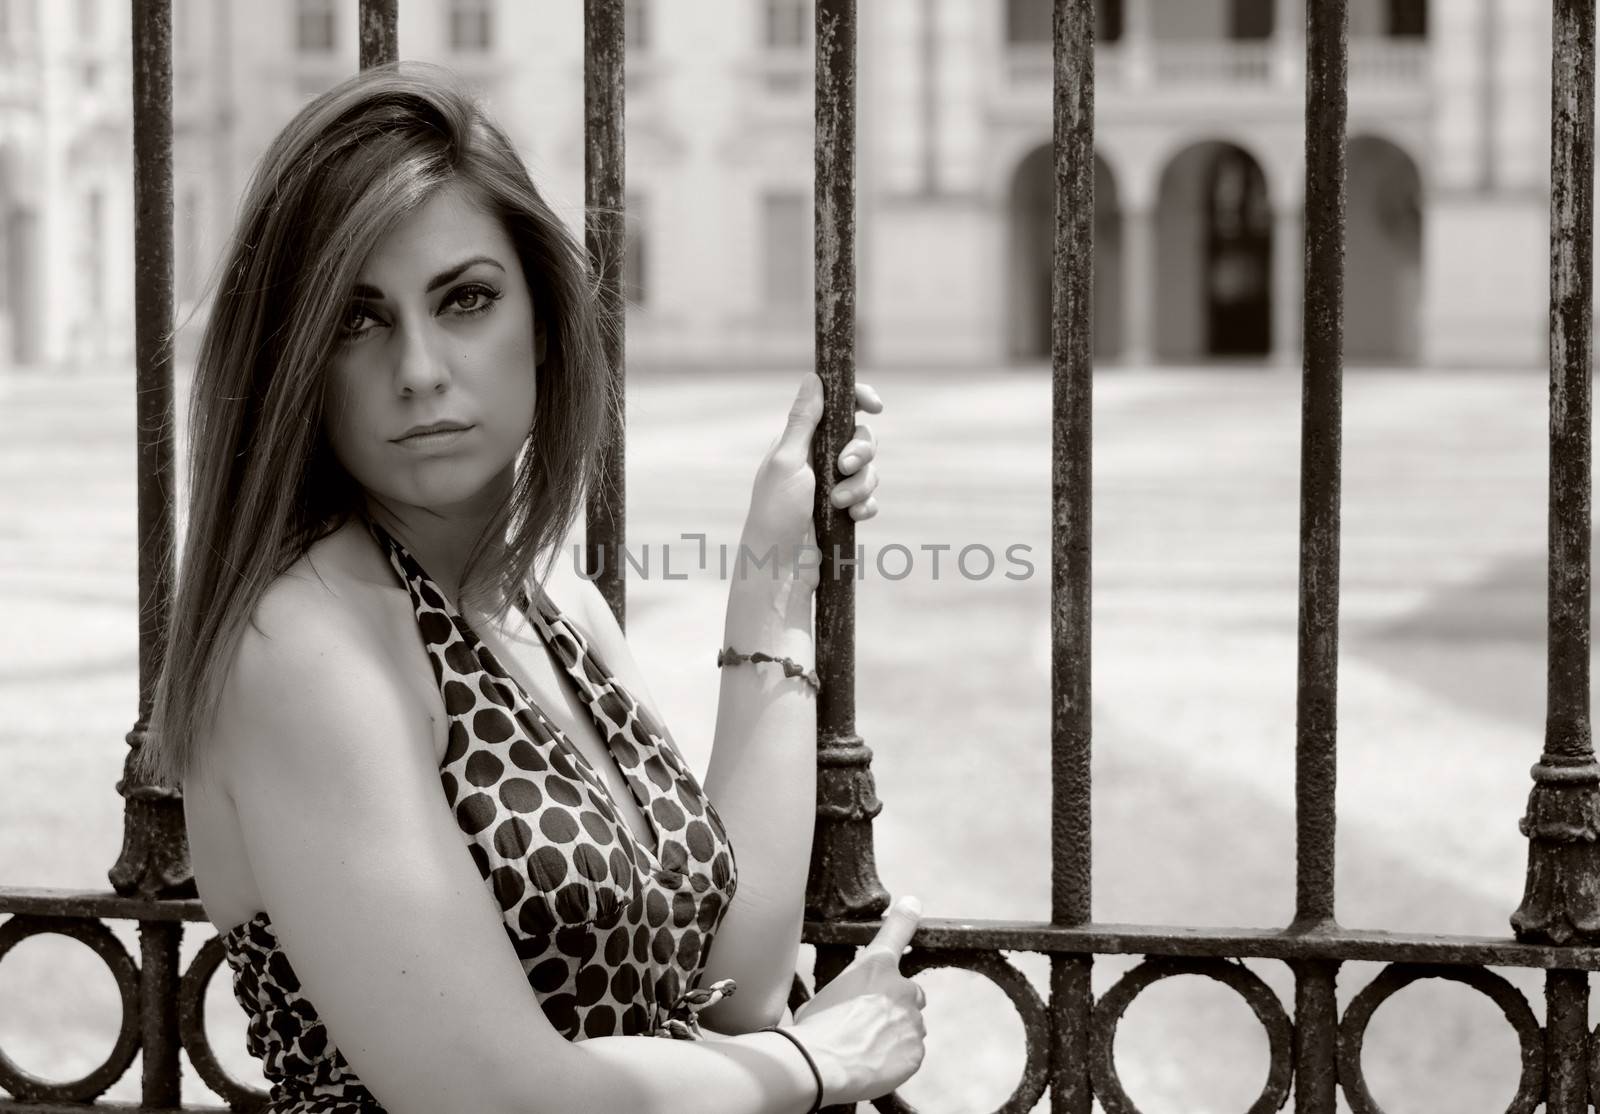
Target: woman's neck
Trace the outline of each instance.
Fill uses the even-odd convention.
[[[368,498],[365,514],[406,549],[421,565],[435,585],[453,602],[458,603],[469,556],[494,519],[494,509],[436,511],[432,509],[386,505],[375,499]],[[505,542],[500,536],[489,539],[476,571],[493,566],[503,554]]]

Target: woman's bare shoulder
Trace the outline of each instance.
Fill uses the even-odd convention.
[[[351,719],[349,708],[369,708],[378,701],[392,707],[405,705],[406,680],[393,652],[394,595],[400,590],[371,584],[331,561],[319,560],[315,547],[267,585],[241,633],[223,682],[214,728],[222,755],[236,756],[241,742],[254,750],[263,737],[272,737],[274,751],[291,755],[312,724],[334,729]]]

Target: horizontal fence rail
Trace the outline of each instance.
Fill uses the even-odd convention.
[[[1578,1114],[1600,1097],[1600,1032],[1588,1030],[1589,972],[1600,971],[1600,778],[1589,727],[1593,172],[1595,29],[1593,0],[1553,0],[1550,276],[1549,670],[1547,731],[1522,827],[1530,843],[1526,891],[1507,939],[1349,930],[1335,919],[1335,865],[1346,122],[1350,65],[1347,0],[1308,0],[1305,9],[1306,191],[1296,750],[1297,884],[1294,921],[1281,929],[1096,924],[1091,905],[1091,623],[1095,64],[1093,0],[1054,0],[1051,58],[1056,198],[1054,229],[1051,644],[1052,862],[1050,922],[925,919],[903,970],[961,969],[992,982],[1015,1008],[1024,1030],[1024,1071],[999,1111],[1029,1111],[1047,1094],[1055,1114],[1136,1111],[1114,1067],[1118,1026],[1140,993],[1180,975],[1213,979],[1237,993],[1263,1028],[1268,1070],[1251,1112],[1280,1110],[1293,1092],[1297,1114],[1331,1113],[1339,1091],[1357,1114],[1378,1110],[1361,1068],[1362,1049],[1373,1014],[1392,996],[1424,978],[1455,982],[1481,993],[1502,1013],[1517,1042],[1522,1071],[1508,1110]],[[51,933],[80,941],[104,962],[122,1001],[115,1042],[105,1061],[77,1080],[42,1081],[0,1051],[0,1112],[180,1109],[180,1049],[203,1081],[236,1111],[258,1108],[266,1096],[226,1074],[205,1033],[205,992],[224,964],[214,932],[184,968],[179,949],[187,925],[207,923],[194,891],[177,794],[136,781],[131,769],[118,788],[125,800],[125,841],[106,893],[0,887],[0,963],[21,942]],[[128,743],[134,753],[145,741],[173,572],[172,185],[171,1],[133,0],[139,501],[140,705]],[[832,461],[854,424],[857,0],[815,0],[816,366],[828,400],[814,446],[817,536],[823,553],[854,552],[854,522],[831,507]],[[874,934],[887,897],[875,868],[871,823],[879,810],[866,743],[855,733],[854,578],[824,576],[818,592],[818,814],[804,939],[817,947],[816,984],[826,984]],[[587,242],[595,263],[614,375],[624,375],[620,284],[624,189],[623,0],[584,0]],[[622,542],[622,430],[615,430],[601,493],[588,504],[589,558],[620,621],[624,616],[620,564],[603,556]],[[397,59],[397,0],[361,0],[360,65]],[[140,1106],[94,1104],[142,1057]],[[1097,955],[1143,957],[1098,997],[1090,984]],[[1544,1017],[1508,979],[1494,968],[1545,971]],[[1340,1010],[1335,980],[1353,961],[1381,966]],[[1285,1004],[1246,960],[1288,965],[1294,1000]],[[1049,956],[1049,986],[1044,994],[1008,959],[1008,952]],[[137,957],[110,926],[137,925]],[[891,1095],[873,1104],[885,1112],[911,1109]]]
[[[1071,963],[1100,955],[1141,956],[1143,961],[1093,1001],[1083,1031],[1088,1052],[1080,1066],[1106,1110],[1132,1110],[1114,1070],[1113,1052],[1118,1023],[1140,993],[1162,979],[1186,975],[1215,979],[1239,994],[1263,1026],[1270,1052],[1266,1099],[1278,1096],[1295,1074],[1292,1046],[1296,1026],[1274,992],[1241,959],[1302,963],[1359,961],[1385,965],[1334,1019],[1335,1078],[1355,1110],[1374,1110],[1361,1069],[1360,1052],[1370,1020],[1385,1000],[1421,978],[1457,982],[1483,993],[1503,1013],[1519,1041],[1524,1066],[1513,1110],[1533,1110],[1546,1093],[1546,1030],[1523,993],[1489,967],[1539,969],[1569,975],[1600,971],[1600,946],[1531,944],[1497,938],[1416,935],[1328,928],[1320,930],[1182,929],[1160,926],[932,919],[924,920],[903,968],[910,975],[937,968],[963,970],[993,982],[1015,1009],[1024,1029],[1025,1073],[999,1111],[1029,1111],[1046,1091],[1054,998],[1047,1000],[1004,953],[1034,953]],[[140,1050],[141,1017],[147,1007],[141,967],[109,930],[109,922],[136,922],[142,932],[207,922],[198,900],[154,901],[103,893],[11,888],[0,893],[0,962],[14,945],[41,933],[57,933],[83,942],[100,957],[118,985],[123,1011],[117,1042],[104,1063],[77,1081],[49,1082],[28,1077],[0,1051],[0,1085],[22,1102],[0,1103],[0,1110],[42,1110],[91,1101],[120,1079]],[[180,1043],[203,1082],[241,1111],[259,1104],[265,1095],[233,1078],[222,1068],[205,1030],[204,998],[222,964],[220,941],[213,935],[175,979]],[[806,940],[820,948],[856,949],[869,943],[877,928],[872,922],[812,922],[807,923]],[[1600,1057],[1600,1039],[1580,1032],[1579,1055]]]

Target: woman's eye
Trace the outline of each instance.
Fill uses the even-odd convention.
[[[343,333],[348,337],[359,336],[371,330],[363,327],[363,322],[376,320],[368,309],[360,304],[354,304],[348,310],[342,326]]]
[[[462,315],[475,315],[488,309],[493,302],[500,296],[496,291],[481,285],[470,285],[460,288],[452,293],[450,301]]]

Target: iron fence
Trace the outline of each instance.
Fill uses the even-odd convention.
[[[1334,858],[1339,612],[1342,338],[1348,0],[1308,0],[1306,8],[1306,221],[1296,753],[1297,893],[1294,921],[1280,930],[1095,924],[1091,904],[1090,670],[1094,48],[1093,0],[1056,0],[1054,11],[1055,280],[1053,294],[1052,687],[1052,898],[1050,923],[927,920],[904,969],[960,968],[994,982],[1023,1021],[1026,1067],[1001,1112],[1030,1111],[1048,1091],[1055,1114],[1087,1114],[1096,1098],[1109,1114],[1134,1111],[1112,1057],[1119,1023],[1131,1003],[1154,982],[1184,974],[1217,980],[1239,994],[1266,1031],[1270,1067],[1252,1113],[1281,1109],[1293,1093],[1298,1114],[1332,1114],[1338,1089],[1357,1114],[1378,1110],[1362,1074],[1362,1040],[1376,1008],[1418,979],[1449,979],[1482,992],[1503,1012],[1521,1048],[1521,1081],[1507,1110],[1574,1114],[1600,1104],[1600,1032],[1588,1032],[1589,973],[1600,964],[1600,781],[1589,730],[1590,472],[1595,0],[1554,0],[1550,263],[1550,441],[1547,726],[1522,829],[1530,841],[1526,892],[1507,939],[1349,931],[1335,921]],[[831,461],[853,432],[856,0],[816,0],[816,367],[825,384],[827,410],[814,442],[815,523],[824,561],[817,602],[819,787],[805,939],[816,946],[816,981],[826,983],[871,936],[888,899],[874,868],[871,823],[878,810],[867,745],[854,730],[854,578],[832,576],[832,554],[854,552],[854,521],[830,505]],[[0,1111],[79,1110],[105,1093],[142,1053],[142,1104],[97,1109],[169,1110],[181,1107],[179,1050],[234,1110],[258,1105],[262,1095],[227,1077],[204,1031],[204,993],[223,956],[214,936],[183,969],[178,949],[186,922],[205,922],[192,885],[179,797],[136,780],[130,770],[118,787],[125,800],[125,842],[106,894],[0,888],[0,959],[20,941],[49,932],[80,940],[105,961],[123,1001],[119,1035],[106,1062],[79,1080],[52,1083],[29,1076],[0,1050]],[[173,573],[172,184],[171,0],[132,0],[136,228],[140,702],[129,748],[143,746]],[[585,98],[588,246],[598,262],[602,307],[620,323],[623,184],[623,0],[585,0]],[[587,505],[588,558],[606,598],[621,619],[622,438],[606,463],[609,492]],[[398,58],[396,0],[361,0],[361,65]],[[1290,1010],[1241,959],[1280,960],[1294,972],[1295,996]],[[1546,970],[1544,1022],[1520,992],[1492,966]],[[1344,962],[1385,964],[1340,1013],[1334,987]],[[1146,957],[1097,999],[1089,981],[1095,956]],[[1008,951],[1047,954],[1051,964],[1047,999],[1006,957]],[[107,925],[137,922],[140,954],[135,961]],[[620,330],[610,355],[612,375],[624,375]],[[881,1111],[910,1109],[892,1096],[875,1103]]]

